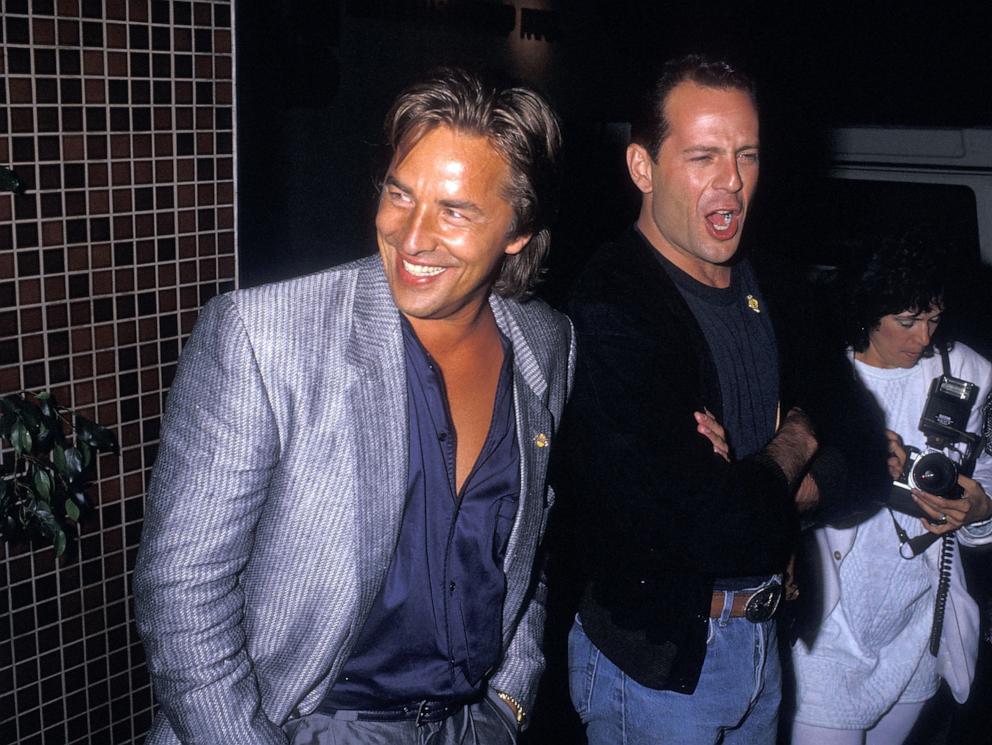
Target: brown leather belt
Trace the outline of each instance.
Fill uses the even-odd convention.
[[[712,595],[710,611],[710,618],[718,618],[722,616],[726,594],[732,595],[730,617],[735,618],[746,618],[750,621],[757,623],[769,620],[773,617],[780,601],[782,593],[781,585],[774,582],[756,590],[732,591],[715,590]]]

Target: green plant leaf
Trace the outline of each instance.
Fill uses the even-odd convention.
[[[89,443],[93,440],[93,432],[95,425],[92,421],[82,415],[76,414],[73,419],[75,433],[78,440]]]
[[[51,494],[52,488],[52,480],[50,475],[42,468],[38,468],[34,473],[33,483],[36,492],[40,498],[48,500]]]
[[[88,487],[87,470],[97,453],[109,450],[118,451],[115,435],[111,430],[87,418],[59,406],[54,395],[44,392],[15,394],[0,397],[0,438],[11,443],[14,453],[12,458],[4,451],[4,462],[0,462],[0,540],[49,539],[57,555],[62,556],[76,532],[74,525],[91,505],[85,493]]]
[[[11,478],[4,478],[0,483],[0,517],[5,516],[14,506],[15,493],[14,490],[14,480]]]
[[[16,414],[4,408],[0,414],[0,439],[10,440],[11,432],[14,425],[17,420]]]
[[[35,499],[30,502],[27,508],[30,514],[47,529],[53,525],[57,525],[51,512],[50,506],[45,500]],[[50,531],[46,530],[46,534],[51,535]]]
[[[27,400],[21,399],[18,413],[20,418],[31,431],[36,431],[40,425],[42,418],[41,412],[37,405]]]
[[[66,515],[74,521],[78,522],[80,515],[80,509],[72,499],[66,499],[64,504]]]
[[[53,430],[51,429],[46,421],[42,421],[39,425],[37,436],[37,446],[40,451],[45,452],[49,451],[51,449],[53,437]]]
[[[80,475],[84,469],[83,457],[79,450],[73,446],[64,450],[65,468],[66,481],[71,481]]]
[[[47,418],[52,418],[57,417],[57,404],[54,397],[50,392],[43,391],[34,395],[42,414]]]
[[[52,453],[52,462],[57,472],[66,477],[67,468],[66,452],[63,446],[56,443],[53,448]]]
[[[111,451],[117,452],[117,445],[116,438],[113,432],[107,428],[100,425],[94,425],[92,443],[100,452]]]
[[[92,451],[89,443],[84,441],[82,442],[77,442],[77,447],[81,455],[83,470],[90,465],[92,458]]]
[[[32,442],[32,437],[22,421],[18,420],[13,427],[10,440],[16,454],[20,455],[31,452]]]
[[[14,394],[10,394],[0,399],[0,406],[5,411],[16,416],[20,411],[21,405],[23,401],[20,395]]]
[[[66,546],[66,536],[64,532],[60,527],[54,535],[53,546],[57,557],[60,557],[64,554]]]

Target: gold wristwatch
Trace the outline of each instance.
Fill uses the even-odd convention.
[[[500,691],[496,691],[497,697],[509,705],[515,716],[518,726],[522,726],[526,718],[526,713],[523,707],[515,698],[504,692]]]

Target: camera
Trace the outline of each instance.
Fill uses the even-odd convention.
[[[893,483],[897,486],[905,485],[906,489],[916,488],[944,498],[955,499],[960,497],[960,487],[956,484],[959,471],[956,463],[939,450],[922,451],[916,448],[906,447],[908,457],[901,476]]]
[[[946,375],[942,375],[932,381],[925,406],[919,424],[919,429],[926,435],[928,448],[941,449],[958,442],[966,442],[971,447],[979,440],[978,435],[967,433],[966,428],[971,411],[977,398],[978,387],[973,383]]]
[[[926,516],[912,500],[909,490],[915,488],[948,499],[961,498],[961,490],[958,484],[959,465],[942,451],[949,448],[960,454],[962,463],[968,463],[972,457],[972,452],[980,437],[966,431],[969,417],[978,393],[978,387],[973,383],[947,375],[941,375],[932,381],[918,428],[926,436],[926,449],[907,447],[907,459],[902,474],[894,481],[889,503],[894,509],[916,516]],[[955,446],[960,443],[965,444],[963,452]]]

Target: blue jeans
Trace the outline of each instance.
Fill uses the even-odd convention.
[[[705,661],[696,690],[690,695],[644,687],[628,677],[589,640],[577,618],[569,634],[569,670],[571,699],[586,729],[589,745],[701,745],[711,743],[739,743],[743,745],[773,745],[776,740],[779,707],[781,696],[781,671],[777,647],[775,621],[754,624],[743,618],[710,619]]]

